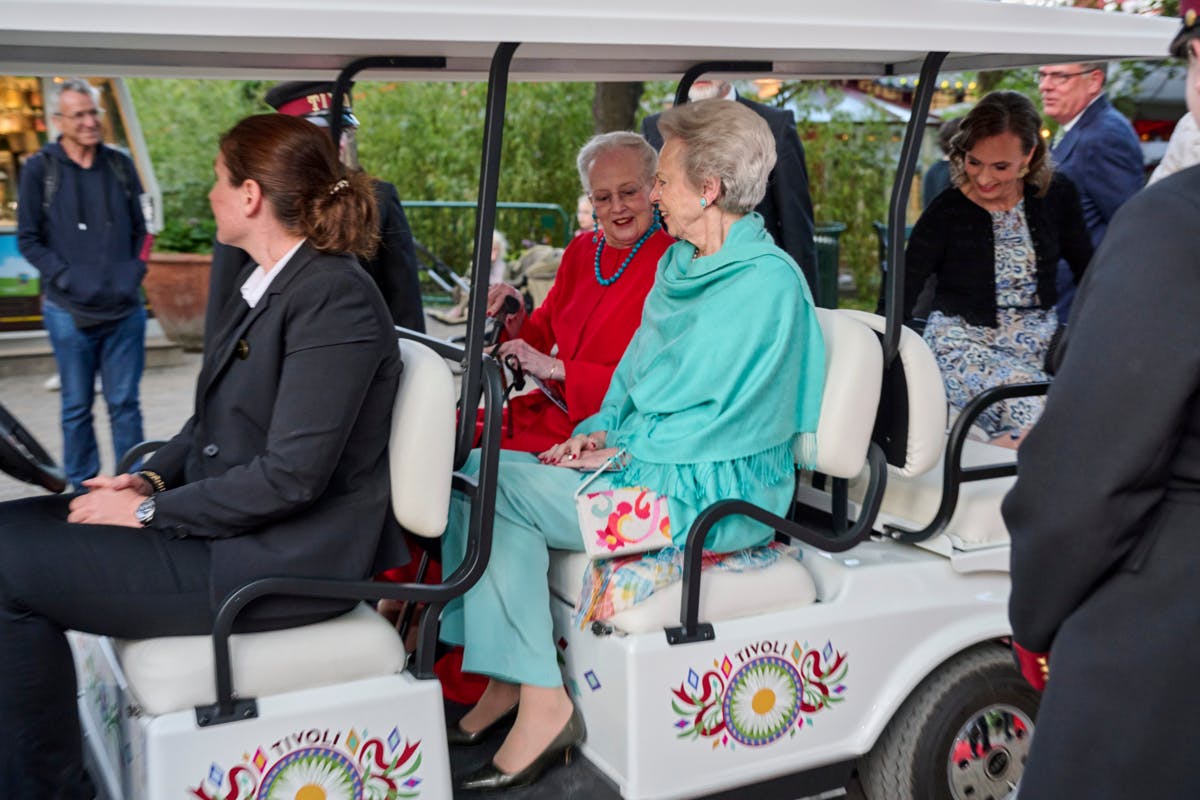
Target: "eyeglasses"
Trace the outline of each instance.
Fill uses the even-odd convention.
[[[634,203],[638,197],[642,195],[644,191],[644,187],[640,186],[627,186],[619,189],[616,194],[619,195],[621,202],[627,205]],[[590,195],[590,198],[594,208],[598,209],[609,206],[614,201],[614,194],[606,190],[599,190]]]
[[[103,115],[103,111],[93,107],[92,109],[82,110],[69,115],[65,115],[57,111],[54,116],[62,117],[76,123],[81,122],[86,119],[98,119]]]
[[[1063,85],[1071,78],[1087,74],[1095,71],[1099,68],[1094,68],[1075,72],[1053,71],[1040,70],[1037,72],[1038,80],[1038,84],[1047,83],[1053,87],[1059,87]]]

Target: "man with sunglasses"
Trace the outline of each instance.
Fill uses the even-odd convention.
[[[144,439],[138,389],[144,365],[146,314],[139,291],[146,268],[142,254],[147,232],[140,201],[142,191],[133,162],[124,154],[105,145],[98,91],[83,79],[68,79],[59,84],[53,103],[53,120],[61,135],[26,163],[21,175],[17,241],[22,255],[40,271],[44,322],[56,358],[61,384],[61,412],[66,476],[76,488],[99,473],[100,465],[92,412],[95,377],[100,374],[117,455]]]
[[[1104,92],[1106,69],[1104,63],[1068,63],[1043,66],[1038,72],[1038,86],[1042,97],[1044,113],[1059,124],[1060,128],[1052,147],[1052,155],[1058,169],[1073,181],[1078,189],[1084,215],[1094,246],[1098,247],[1116,210],[1143,185],[1143,159],[1138,139],[1129,121],[1112,106]],[[1072,272],[1062,261],[1057,269],[1059,323],[1066,323],[1075,291]]]

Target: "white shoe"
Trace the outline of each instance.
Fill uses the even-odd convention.
[[[48,378],[43,385],[45,390],[52,392],[57,392],[61,390],[61,383],[59,375],[55,374]]]

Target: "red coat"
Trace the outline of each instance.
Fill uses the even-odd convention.
[[[660,229],[645,241],[619,279],[607,286],[601,286],[595,278],[596,247],[590,235],[576,236],[566,248],[553,285],[543,304],[533,311],[521,328],[518,336],[540,351],[549,355],[554,344],[558,345],[557,357],[565,364],[565,382],[554,382],[566,400],[569,414],[563,412],[538,390],[511,399],[513,434],[510,438],[506,424],[501,448],[537,453],[570,437],[575,425],[598,410],[619,361],[641,321],[643,303],[654,281],[660,256],[675,240]],[[615,274],[630,251],[606,246],[602,254],[601,273],[606,279]]]

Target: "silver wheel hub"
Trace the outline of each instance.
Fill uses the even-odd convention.
[[[957,800],[1003,800],[1017,784],[1023,771],[1030,748],[1034,726],[1030,717],[1022,711],[1010,705],[996,704],[977,711],[957,732],[947,756],[947,774],[951,795]]]

